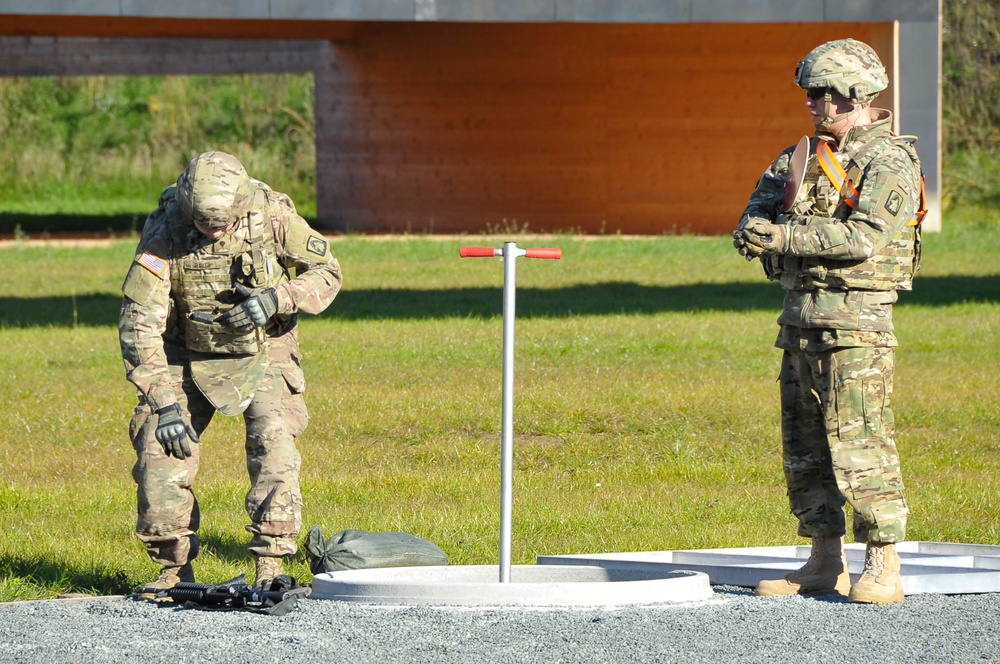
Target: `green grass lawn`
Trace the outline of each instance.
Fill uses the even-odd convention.
[[[515,238],[521,246],[560,246],[562,261],[518,261],[513,563],[531,563],[539,554],[784,544],[796,542],[794,520],[788,515],[781,466],[776,377],[780,352],[772,347],[782,292],[736,255],[726,237],[586,238],[567,236]],[[305,529],[319,524],[327,536],[346,528],[409,532],[441,545],[452,564],[496,564],[499,548],[502,263],[492,259],[459,259],[460,244],[501,245],[498,237],[380,239],[350,236],[333,241],[345,273],[345,289],[326,313],[300,323],[311,425],[301,438]],[[66,591],[120,593],[155,577],[156,571],[134,534],[134,489],[127,426],[135,395],[125,378],[116,337],[119,288],[133,254],[134,240],[93,247],[13,246],[0,251],[0,600],[50,597]],[[914,292],[902,294],[896,313],[899,341],[895,401],[899,444],[911,508],[909,539],[1000,544],[1000,380],[1000,261],[994,224],[947,224],[943,233],[925,236],[924,265]],[[218,415],[206,434],[197,490],[202,509],[204,551],[195,566],[200,580],[220,581],[253,568],[245,548],[243,497],[247,487],[241,420]],[[307,560],[300,554],[290,572],[308,582]]]

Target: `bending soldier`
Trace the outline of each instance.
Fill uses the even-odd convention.
[[[804,566],[781,579],[761,581],[757,595],[843,594],[852,602],[891,603],[904,601],[896,543],[903,540],[908,512],[896,445],[891,404],[895,340],[891,309],[899,290],[909,290],[918,262],[923,200],[919,159],[911,143],[892,134],[890,112],[869,107],[872,99],[889,85],[884,68],[873,48],[846,38],[815,47],[798,66],[794,82],[807,92],[806,104],[816,128],[815,136],[783,151],[760,178],[733,235],[736,248],[749,260],[759,258],[769,279],[779,281],[786,292],[776,346],[784,351],[779,378],[784,468],[791,510],[799,521],[798,534],[812,539],[811,556]],[[845,502],[852,506],[854,539],[867,543],[865,566],[859,581],[851,586],[842,545],[846,531]]]
[[[251,178],[237,158],[222,152],[205,152],[191,161],[175,183],[162,192],[159,206],[148,218],[124,284],[119,324],[120,342],[127,378],[139,391],[130,426],[130,437],[138,458],[132,472],[137,488],[137,533],[153,561],[163,567],[158,579],[148,587],[165,589],[194,580],[191,562],[198,554],[199,508],[193,489],[200,453],[199,438],[217,410],[229,416],[243,415],[246,429],[245,450],[250,487],[245,499],[257,585],[283,573],[282,558],[296,553],[296,538],[301,526],[299,475],[301,459],[295,442],[308,423],[296,322],[299,312],[319,314],[333,301],[342,283],[341,269],[327,242],[298,215],[290,198]]]

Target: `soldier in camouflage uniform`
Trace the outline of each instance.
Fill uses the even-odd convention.
[[[341,269],[326,240],[299,217],[290,198],[249,177],[237,158],[221,152],[206,152],[192,160],[176,182],[161,193],[159,207],[148,217],[125,283],[119,323],[120,344],[128,380],[136,386],[139,400],[130,422],[130,436],[138,458],[132,473],[137,486],[137,534],[162,572],[152,587],[165,589],[193,578],[191,563],[198,553],[199,508],[193,490],[200,454],[199,438],[217,410],[229,416],[244,415],[246,460],[251,486],[245,499],[258,585],[283,573],[282,558],[296,553],[296,536],[301,527],[300,458],[295,441],[308,424],[296,323],[299,311],[318,315],[333,301],[342,283]]]
[[[840,594],[857,603],[894,603],[904,601],[896,543],[904,539],[907,514],[890,404],[896,341],[891,314],[898,290],[909,290],[918,262],[923,201],[920,162],[910,141],[892,134],[890,112],[869,106],[874,97],[888,86],[885,70],[873,49],[857,40],[829,41],[810,52],[799,64],[794,81],[808,93],[806,103],[816,127],[815,136],[783,151],[760,178],[734,233],[734,245],[747,260],[759,258],[769,279],[779,281],[786,292],[776,346],[784,351],[779,377],[784,466],[791,511],[799,519],[798,535],[812,538],[811,556],[804,566],[781,579],[761,581],[756,590],[757,595]],[[854,539],[867,542],[865,566],[859,581],[851,586],[842,544],[846,533],[845,502],[852,506]]]

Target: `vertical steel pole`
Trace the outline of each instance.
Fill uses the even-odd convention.
[[[516,257],[525,254],[524,250],[518,250],[515,242],[505,242],[503,252],[504,262],[502,379],[501,488],[500,559],[499,582],[505,583],[510,581],[511,557],[513,446],[513,410],[514,364],[515,301],[516,283]]]
[[[505,242],[503,249],[470,245],[460,248],[460,257],[483,257],[502,256],[504,260],[502,377],[501,486],[500,559],[499,580],[502,584],[510,581],[511,561],[512,485],[513,463],[513,398],[514,376],[514,338],[516,275],[516,258],[521,257],[548,259],[561,259],[561,248],[537,248],[519,249],[514,242]]]

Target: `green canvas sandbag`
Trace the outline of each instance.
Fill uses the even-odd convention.
[[[310,568],[314,574],[353,569],[419,566],[438,566],[447,564],[447,556],[438,546],[427,540],[402,532],[371,532],[353,529],[342,531],[326,540],[318,526],[314,526],[308,534],[305,546],[310,556]]]

